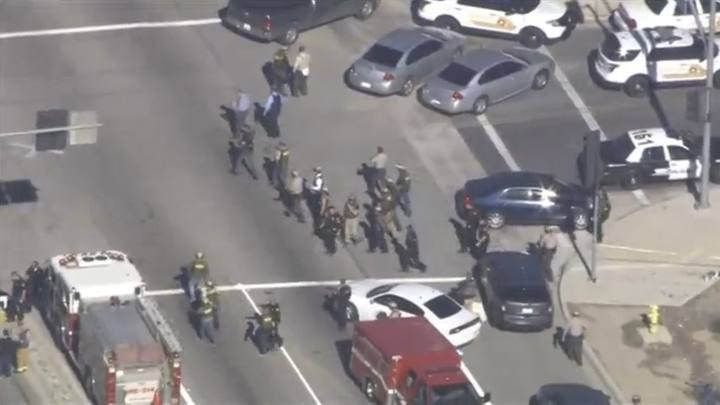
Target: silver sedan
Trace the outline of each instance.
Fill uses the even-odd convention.
[[[470,51],[449,65],[434,77],[429,80],[424,87],[419,90],[419,100],[424,106],[450,114],[469,112],[478,115],[484,113],[489,106],[531,89],[539,90],[545,88],[554,72],[555,65],[552,59],[541,53],[522,48],[512,48],[501,51],[488,49],[478,49]]]
[[[404,96],[410,95],[417,85],[449,64],[453,59],[462,54],[464,41],[464,37],[451,31],[430,27],[404,28],[395,30],[378,40],[363,56],[353,63],[346,73],[346,81],[349,86],[362,91],[380,95],[389,95],[398,93]]]

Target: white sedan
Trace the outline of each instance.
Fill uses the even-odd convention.
[[[452,298],[440,291],[431,287],[419,284],[404,283],[400,284],[389,284],[381,281],[368,279],[349,283],[352,293],[346,316],[352,320],[372,320],[389,315],[391,302],[396,304],[403,317],[423,316],[457,348],[468,344],[474,340],[479,334],[481,323],[479,316],[463,307]]]

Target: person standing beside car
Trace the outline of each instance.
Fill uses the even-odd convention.
[[[308,96],[308,83],[309,76],[311,55],[306,50],[305,46],[300,45],[298,54],[296,56],[293,66],[292,81],[291,92],[294,97],[303,96]]]

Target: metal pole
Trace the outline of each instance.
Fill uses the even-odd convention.
[[[599,211],[598,203],[599,205],[598,186],[595,186],[593,201],[593,219],[592,226],[593,224],[592,243],[591,256],[590,273],[591,279],[594,283],[597,278],[597,247],[598,231],[599,227],[598,223]]]
[[[69,131],[76,130],[91,129],[98,128],[103,126],[103,124],[100,123],[96,124],[90,124],[74,126],[47,128],[31,130],[14,132],[0,133],[0,138],[7,137],[27,135],[56,132],[61,131]]]
[[[716,0],[710,1],[709,34],[706,43],[706,57],[707,61],[706,74],[705,103],[703,130],[702,155],[701,176],[701,192],[699,202],[695,205],[696,209],[706,209],[710,207],[709,196],[710,149],[710,144],[712,131],[711,110],[711,93],[713,89],[713,78],[715,50],[716,8]],[[700,32],[704,31],[702,26],[700,26]]]

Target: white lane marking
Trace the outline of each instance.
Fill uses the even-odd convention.
[[[310,395],[316,405],[321,405],[321,402],[312,388],[284,346],[280,347],[281,352],[293,369],[297,376],[301,381],[309,395]],[[254,312],[259,314],[261,311],[247,291],[248,290],[242,289],[241,291],[253,308]]]
[[[218,24],[222,21],[218,18],[210,18],[206,19],[183,20],[154,22],[142,22],[88,26],[41,30],[6,32],[0,33],[0,39],[9,39],[30,37],[49,36],[66,35],[99,32],[127,30],[146,28],[180,27],[185,26],[197,26]]]
[[[631,247],[619,245],[605,244],[599,244],[598,246],[606,248],[614,249],[631,251],[643,253],[659,254],[670,255],[678,255],[678,253],[665,251]]]
[[[271,283],[263,283],[247,284],[239,283],[230,285],[218,286],[217,291],[235,291],[239,290],[248,291],[267,289],[286,289],[315,287],[332,286],[336,286],[340,284],[340,280],[322,280],[318,281],[305,281],[293,282]],[[378,278],[373,280],[389,283],[432,283],[436,284],[455,283],[462,281],[465,277],[458,276],[456,277],[436,277],[414,278]],[[151,296],[161,296],[180,295],[186,292],[180,288],[168,289],[146,291],[144,295]],[[350,283],[354,280],[345,280]]]
[[[520,171],[520,168],[510,153],[508,149],[500,137],[498,133],[489,121],[485,115],[479,115],[477,119],[490,140],[494,145],[501,156],[512,171]]]
[[[461,369],[468,379],[473,387],[480,396],[486,395],[485,394],[485,392],[472,374],[467,366],[464,361],[461,361],[461,366],[460,364]]]
[[[555,76],[558,82],[564,90],[573,104],[579,112],[586,124],[591,131],[599,131],[600,137],[603,141],[608,139],[606,135],[591,112],[588,106],[584,102],[569,80],[557,61],[555,61]],[[643,205],[650,205],[650,201],[642,190],[636,190],[632,193],[638,201]],[[543,45],[539,50],[546,55],[554,60],[555,60],[549,50]]]
[[[183,384],[180,388],[180,393],[185,405],[195,405],[195,403],[192,399],[188,391]]]

